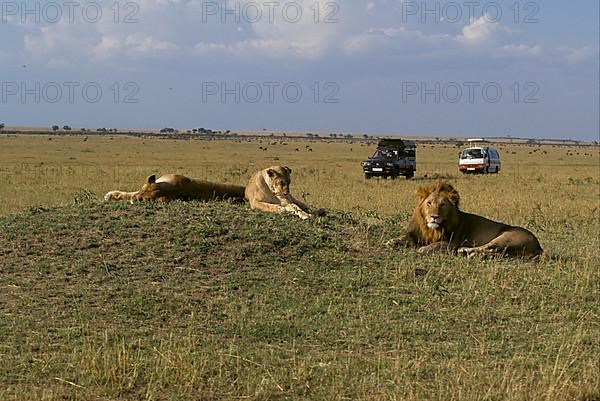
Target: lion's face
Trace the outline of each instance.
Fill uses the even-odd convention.
[[[421,210],[426,221],[427,227],[434,230],[439,229],[447,218],[453,206],[446,196],[442,196],[438,193],[433,193],[421,204]]]
[[[267,169],[265,176],[265,181],[267,185],[274,195],[278,197],[285,197],[289,196],[290,192],[289,187],[291,180],[291,170],[289,167],[281,166],[274,166]]]
[[[147,181],[137,193],[137,194],[132,197],[132,201],[146,201],[155,199],[159,196],[160,190],[159,186],[156,182],[156,176],[152,175],[147,178]]]
[[[447,222],[454,219],[457,213],[459,198],[457,191],[447,183],[443,183],[431,188],[421,188],[418,192],[421,201],[419,207],[422,215],[428,228],[432,230],[438,230],[445,226]]]

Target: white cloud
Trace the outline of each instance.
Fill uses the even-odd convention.
[[[513,43],[513,32],[502,24],[492,22],[488,17],[481,17],[470,22],[461,29],[460,33],[455,35],[435,33],[427,33],[417,30],[411,30],[404,27],[370,28],[359,34],[355,34],[344,41],[343,48],[346,53],[352,55],[377,54],[394,58],[409,59],[454,58],[460,54],[462,58],[466,55],[481,56],[497,58],[501,57],[510,58],[539,57],[543,55],[542,45]]]
[[[97,23],[91,24],[81,20],[75,23],[63,22],[32,27],[24,38],[24,47],[29,57],[47,57],[51,55],[61,60],[82,60],[74,54],[102,62],[133,59],[161,57],[166,54],[184,57],[212,53],[238,58],[271,58],[309,60],[317,60],[334,47],[343,33],[342,24],[335,23],[340,9],[336,7],[334,2],[320,2],[316,9],[314,0],[296,0],[293,4],[300,4],[301,18],[295,20],[296,8],[290,7],[285,14],[283,3],[276,3],[272,19],[267,7],[262,7],[262,18],[254,22],[248,20],[248,15],[243,14],[237,24],[235,16],[228,15],[224,24],[220,15],[203,15],[203,2],[199,0],[142,0],[137,2],[139,9],[135,16],[140,22],[133,24],[115,23],[112,12]],[[245,4],[263,4],[248,0],[228,0],[227,9],[243,9]],[[334,23],[325,23],[326,18]],[[128,14],[123,11],[121,18]]]
[[[51,25],[43,26],[33,32],[25,34],[23,39],[24,49],[29,56],[35,59],[45,59],[50,65],[55,66],[64,67],[70,64],[75,60],[84,60],[92,56],[92,49],[96,43],[101,40],[101,36],[93,31],[83,31],[79,29],[73,24],[62,22]]]
[[[105,60],[116,54],[121,50],[123,46],[123,42],[121,38],[115,35],[104,35],[101,40],[99,44],[94,48],[94,56],[99,60]]]
[[[589,60],[593,60],[594,58],[597,62],[599,58],[600,48],[598,45],[590,45],[586,46],[580,47],[575,47],[561,46],[556,49],[557,53],[569,64],[573,65],[583,63]]]
[[[543,50],[541,46],[539,45],[511,44],[507,45],[501,46],[495,50],[495,56],[506,57],[537,57],[542,55]]]
[[[468,45],[472,45],[476,46],[483,45],[488,45],[493,43],[497,40],[497,36],[502,32],[510,33],[510,30],[502,25],[498,22],[492,22],[488,16],[483,16],[472,21],[462,29],[462,35],[457,36],[457,40]]]
[[[369,0],[364,3],[341,4],[337,10],[330,2],[319,2],[318,15],[319,21],[315,22],[314,0],[297,0],[303,14],[299,21],[293,22],[285,18],[281,2],[275,9],[274,20],[270,21],[268,12],[264,9],[260,21],[252,23],[243,19],[237,24],[231,16],[222,24],[221,15],[212,16],[206,22],[202,15],[204,0],[138,0],[139,12],[134,16],[140,20],[135,24],[114,23],[111,12],[98,23],[92,24],[81,21],[75,23],[33,24],[17,27],[14,20],[8,29],[23,30],[23,48],[29,57],[45,59],[53,65],[78,66],[83,61],[124,64],[141,59],[167,56],[184,57],[197,57],[213,54],[242,61],[266,59],[315,62],[330,56],[375,57],[399,59],[443,59],[470,56],[494,58],[546,58],[547,63],[553,61],[550,56],[571,64],[583,63],[598,56],[598,46],[562,47],[553,50],[534,43],[523,44],[509,28],[484,16],[473,19],[460,28],[453,24],[437,24],[434,29],[449,27],[456,30],[445,33],[432,33],[432,27],[426,25],[412,30],[409,24],[394,26],[398,19],[393,11],[398,9],[398,0]],[[238,7],[253,3],[253,0],[227,0],[227,8],[235,8],[234,2],[238,2]],[[340,23],[323,23],[327,16],[338,19]]]
[[[65,18],[55,23],[27,24],[27,31],[23,38],[23,46],[28,57],[47,60],[50,65],[69,68],[80,67],[85,60],[92,62],[117,62],[122,63],[132,59],[147,57],[151,58],[173,53],[179,50],[179,46],[169,39],[177,40],[178,30],[171,24],[160,24],[161,20],[172,18],[176,20],[176,14],[169,15],[166,11],[181,3],[179,0],[142,0],[135,3],[139,5],[138,13],[131,16],[138,19],[138,23],[124,23],[123,19],[131,13],[132,9],[122,10],[119,16],[120,22],[116,23],[113,11],[107,9],[110,4],[104,3],[103,16],[97,23],[91,23],[76,17],[74,23]]]
[[[394,49],[394,53],[402,57],[414,57],[421,53],[430,53],[432,50],[439,49],[455,40],[451,35],[443,34],[436,34],[428,35],[416,30],[409,30],[403,27],[396,28],[392,27],[389,28],[370,28],[361,34],[352,36],[344,42],[343,47],[346,52],[352,54],[368,53]]]
[[[128,35],[125,41],[127,49],[140,54],[146,54],[154,56],[158,56],[165,52],[173,52],[178,50],[178,46],[175,44],[168,41],[160,40],[144,33],[139,32],[137,33]]]
[[[311,60],[319,58],[331,47],[338,33],[339,23],[325,23],[326,18],[332,21],[336,19],[339,8],[335,2],[321,2],[317,3],[313,0],[295,0],[295,4],[299,5],[299,9],[295,7],[285,8],[281,5],[273,8],[273,13],[267,8],[262,7],[262,17],[258,21],[248,24],[255,38],[242,40],[236,43],[230,44],[224,47],[239,50],[259,51],[261,56],[274,57],[286,57],[303,58]],[[253,0],[241,0],[242,5],[238,6],[243,9],[246,4],[258,4]],[[240,0],[228,0],[229,9],[233,9]],[[316,3],[319,7],[315,8]]]

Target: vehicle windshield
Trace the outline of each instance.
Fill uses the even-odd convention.
[[[481,149],[466,149],[468,150],[464,150],[461,156],[461,159],[479,159],[484,158],[486,152]]]
[[[389,149],[377,149],[372,157],[374,159],[388,159],[396,157],[398,153],[398,151],[391,150]]]

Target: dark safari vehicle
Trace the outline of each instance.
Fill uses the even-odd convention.
[[[409,179],[413,178],[416,170],[416,142],[398,139],[387,139],[379,141],[377,149],[373,156],[362,163],[365,178],[379,177],[395,179],[402,175]]]

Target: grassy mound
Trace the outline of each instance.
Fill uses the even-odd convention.
[[[324,400],[531,400],[564,399],[599,400],[596,355],[600,353],[597,337],[597,258],[549,258],[541,262],[467,260],[450,255],[421,256],[410,250],[387,250],[380,243],[403,230],[398,218],[384,219],[371,215],[334,212],[323,218],[301,221],[293,217],[257,213],[244,206],[225,203],[173,203],[165,205],[85,204],[49,209],[36,209],[0,220],[0,400],[8,400]]]

